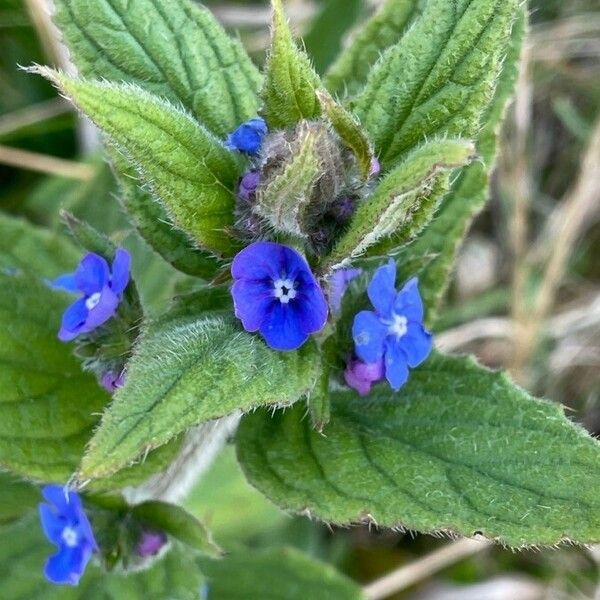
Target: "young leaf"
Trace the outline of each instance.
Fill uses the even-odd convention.
[[[513,92],[518,72],[519,59],[527,21],[526,11],[522,10],[512,33],[512,43],[498,84],[494,101],[487,113],[484,126],[479,137],[477,148],[482,160],[465,168],[449,193],[443,200],[434,220],[411,245],[403,248],[395,256],[401,279],[419,275],[421,293],[428,310],[427,318],[429,323],[433,324],[449,281],[449,277],[462,241],[475,215],[480,211],[488,197],[489,174],[495,163],[497,131],[504,115],[506,105]],[[392,238],[374,249],[376,254],[386,255],[399,245],[399,240]],[[416,271],[412,265],[418,257],[426,258]]]
[[[115,152],[113,156],[121,165],[118,169],[122,175],[119,179],[121,190],[121,201],[131,220],[141,235],[159,255],[180,271],[189,275],[206,279],[211,279],[218,270],[218,261],[214,256],[196,247],[189,236],[181,230],[175,227],[168,216],[164,206],[155,200],[135,182],[137,178],[133,169],[128,167],[126,161]]]
[[[282,599],[289,600],[362,600],[364,597],[359,586],[327,564],[318,561],[292,548],[282,548],[242,553],[234,553],[220,561],[201,560],[200,565],[207,579],[210,600]]]
[[[258,71],[252,63],[238,40],[229,38],[217,21],[207,9],[187,0],[55,0],[56,11],[55,20],[81,76],[136,84],[147,91],[184,107],[214,134],[222,138],[241,123],[256,115],[258,108],[258,91],[261,79]]]
[[[297,140],[295,146],[297,152],[281,172],[272,178],[268,185],[263,188],[259,189],[255,209],[258,214],[263,217],[276,229],[283,232],[302,237],[304,233],[303,224],[305,220],[305,214],[310,207],[310,203],[312,192],[320,175],[320,161],[317,148],[321,131],[307,130],[301,139]]]
[[[334,100],[329,93],[323,90],[317,91],[317,96],[321,104],[322,109],[331,123],[334,129],[340,137],[343,143],[353,151],[357,159],[360,171],[365,180],[369,178],[373,167],[373,152],[370,143],[363,130],[352,114]]]
[[[208,531],[197,519],[180,506],[159,501],[147,501],[131,507],[131,516],[151,528],[155,528],[166,533],[189,547],[213,557],[221,556],[221,550],[214,544]]]
[[[352,101],[352,108],[368,132],[385,169],[389,169],[406,153],[424,140],[433,136],[447,136],[475,138],[482,114],[490,103],[510,39],[510,31],[519,11],[520,0],[458,0],[452,3],[445,0],[428,0],[423,13],[398,44],[388,49],[373,70],[361,94]]]
[[[111,142],[128,156],[140,173],[140,177],[167,208],[176,223],[202,246],[218,254],[231,254],[236,246],[225,230],[233,224],[233,189],[241,172],[241,166],[233,155],[219,141],[188,115],[167,102],[131,86],[72,79],[49,69],[39,69],[40,73],[53,81],[84,112],[105,132]]]
[[[445,531],[472,537],[476,532],[510,546],[549,545],[568,540],[580,543],[597,543],[600,539],[600,444],[566,418],[560,406],[533,398],[510,382],[506,376],[483,369],[471,359],[433,354],[424,365],[413,371],[407,385],[396,395],[385,385],[377,386],[365,400],[350,390],[332,392],[332,418],[324,437],[313,431],[300,406],[280,412],[259,411],[244,418],[238,433],[238,457],[250,482],[280,506],[338,524],[373,522],[385,527],[403,527],[424,532]]]
[[[358,92],[367,79],[370,72],[385,50],[399,41],[402,34],[418,13],[419,0],[387,0],[384,4],[356,35],[347,48],[343,50],[328,72],[324,80],[327,88],[334,94],[344,93],[352,95]]]
[[[447,139],[432,141],[424,144],[415,150],[380,182],[370,198],[359,205],[348,230],[338,242],[324,264],[325,268],[335,268],[361,255],[371,246],[405,227],[411,227],[411,222],[417,220],[421,223],[431,218],[438,205],[429,198],[439,199],[439,195],[432,194],[437,180],[446,173],[469,162],[474,157],[474,145],[468,141]]]
[[[307,55],[297,47],[294,41],[285,16],[281,0],[272,0],[273,14],[271,50],[267,59],[264,86],[261,93],[264,104],[263,113],[270,128],[283,128],[293,125],[302,119],[313,119],[320,115],[320,105],[315,91],[321,87],[319,77],[314,71]]]
[[[259,406],[291,404],[311,389],[317,377],[320,357],[313,343],[306,344],[299,352],[279,353],[271,350],[256,336],[243,332],[234,320],[213,316],[172,318],[168,315],[146,329],[128,365],[126,384],[116,394],[89,446],[80,468],[79,476],[81,480],[106,476],[126,466],[149,449],[162,445],[181,432],[191,427],[239,410],[246,411]]]

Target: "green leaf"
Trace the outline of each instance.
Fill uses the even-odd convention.
[[[295,153],[283,169],[272,178],[267,185],[259,188],[255,205],[255,211],[269,222],[276,230],[301,237],[304,236],[306,218],[311,206],[312,192],[319,178],[322,174],[318,146],[324,132],[319,129],[312,129],[304,128],[302,134],[294,142]]]
[[[428,322],[433,325],[450,279],[450,275],[463,239],[474,217],[484,205],[488,196],[489,174],[495,163],[497,132],[502,121],[507,103],[513,92],[518,73],[521,48],[527,27],[527,14],[523,9],[512,33],[512,42],[496,92],[495,98],[487,113],[476,148],[483,161],[474,163],[463,170],[450,192],[443,200],[434,220],[411,245],[405,247],[394,257],[398,265],[400,280],[418,275],[422,295],[428,310]],[[377,254],[386,255],[398,246],[398,240],[393,238],[376,249]]]
[[[431,193],[436,189],[436,183],[454,169],[463,166],[473,158],[474,148],[472,143],[462,140],[445,139],[428,142],[411,152],[407,158],[381,181],[369,199],[360,204],[347,231],[338,242],[325,262],[325,268],[336,268],[361,255],[380,240],[405,229],[410,229],[413,236],[417,233],[415,221],[421,228],[425,221],[431,218],[437,207],[438,194]]]
[[[163,205],[156,201],[137,184],[134,170],[128,168],[126,161],[115,152],[113,156],[122,175],[119,179],[121,191],[121,201],[131,220],[140,234],[159,255],[178,270],[189,275],[206,279],[212,278],[218,269],[218,261],[210,254],[199,249],[187,234],[174,226]]]
[[[173,537],[193,549],[214,557],[221,556],[221,551],[213,542],[209,533],[202,523],[180,506],[159,501],[147,501],[131,507],[131,516],[148,526],[155,527]]]
[[[235,553],[220,561],[202,560],[201,567],[208,580],[209,599],[214,600],[246,600],[250,599],[271,600],[360,600],[364,598],[359,586],[330,566],[291,548],[284,548],[242,553]]]
[[[3,600],[146,600],[150,599],[189,600],[198,600],[203,578],[196,563],[196,557],[188,551],[178,548],[171,549],[165,557],[143,572],[126,574],[118,573],[103,573],[93,561],[89,566],[78,587],[57,586],[50,583],[43,577],[43,567],[48,557],[55,552],[55,548],[43,536],[37,514],[33,514],[16,523],[0,528],[0,576]]]
[[[482,114],[492,100],[495,87],[509,43],[511,29],[519,10],[520,0],[428,0],[423,13],[398,44],[388,49],[372,71],[363,91],[352,102],[352,107],[369,134],[385,170],[389,169],[409,151],[424,140],[433,136],[474,138],[479,128]]]
[[[145,330],[129,363],[126,384],[116,394],[89,446],[80,468],[79,479],[104,477],[122,468],[151,448],[159,446],[190,427],[227,415],[238,410],[247,411],[259,406],[291,404],[309,391],[314,384],[319,368],[319,356],[313,343],[308,343],[299,352],[281,353],[270,350],[257,336],[241,331],[237,322],[231,318],[209,316],[192,318],[168,315]]]
[[[320,106],[315,91],[321,87],[319,77],[314,71],[307,55],[297,47],[294,41],[285,16],[281,0],[272,0],[273,11],[272,42],[265,69],[265,82],[261,93],[264,104],[262,111],[270,129],[283,128],[293,125],[302,119],[313,119],[320,115]]]
[[[311,58],[317,73],[323,73],[330,64],[335,60],[339,53],[343,41],[343,37],[359,18],[362,12],[363,6],[362,0],[327,0],[322,3],[322,7],[310,25],[309,31],[303,36],[306,52]]]
[[[12,474],[0,472],[0,526],[19,517],[36,507],[40,500],[39,490],[31,484],[18,479]]]
[[[0,213],[0,269],[17,270],[42,278],[53,278],[63,273],[72,271],[80,257],[80,251],[65,236],[32,225],[21,219]]]
[[[471,359],[433,354],[424,365],[412,371],[408,384],[396,395],[386,385],[378,385],[366,399],[349,390],[332,392],[332,419],[323,436],[311,430],[301,406],[275,413],[262,410],[244,418],[238,432],[238,457],[250,482],[279,506],[341,524],[372,522],[388,527],[402,527],[424,532],[445,531],[472,537],[477,532],[511,546],[553,544],[568,540],[580,543],[597,543],[600,539],[600,444],[567,419],[559,405],[532,398],[503,375],[483,369]]]
[[[325,78],[326,87],[334,94],[340,94],[344,93],[351,95],[357,93],[366,81],[370,72],[385,50],[399,41],[402,34],[418,13],[419,0],[388,0],[356,35],[347,48],[343,50],[328,72]]]
[[[258,93],[261,77],[238,40],[229,38],[217,21],[208,10],[187,0],[57,0],[55,20],[81,76],[137,84],[145,90],[184,107],[218,137],[223,137],[241,123],[256,115],[258,108]]]
[[[362,175],[365,180],[369,178],[373,165],[373,151],[370,143],[359,123],[356,121],[355,117],[333,99],[330,94],[323,90],[316,92],[324,112],[344,144],[353,151],[357,159],[359,168]]]
[[[141,181],[147,184],[165,206],[176,224],[191,235],[200,245],[218,254],[232,254],[235,247],[234,241],[224,232],[233,224],[234,188],[241,171],[241,165],[234,156],[224,145],[188,115],[167,102],[131,86],[73,79],[45,68],[36,70],[52,81],[84,112],[90,117],[116,147],[127,155],[139,172]]]

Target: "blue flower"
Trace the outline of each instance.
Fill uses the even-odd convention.
[[[250,332],[259,331],[271,348],[284,351],[297,349],[305,343],[310,335],[322,329],[326,323],[328,311],[326,300],[322,291],[305,259],[296,251],[286,246],[270,242],[255,242],[236,255],[231,268],[232,275],[235,280],[232,290],[236,316],[241,320],[245,329]]]
[[[114,316],[117,310],[120,300],[120,296],[129,283],[130,275],[131,256],[126,250],[118,248],[112,266],[112,273],[106,260],[97,254],[89,253],[82,259],[75,273],[63,275],[52,281],[50,285],[56,289],[62,289],[75,293],[80,292],[83,296],[68,307],[63,316],[61,328],[58,336],[61,341],[71,341],[81,334],[91,332]]]
[[[261,118],[254,118],[242,124],[227,137],[227,147],[251,155],[256,154],[260,151],[264,138],[268,132],[266,122]]]
[[[77,585],[92,555],[98,548],[88,519],[83,509],[80,497],[77,493],[65,490],[62,486],[54,485],[48,485],[41,490],[45,500],[50,504],[42,503],[38,506],[43,531],[49,541],[58,547],[58,552],[50,557],[47,561],[44,572],[48,580],[55,584]]]
[[[398,293],[395,288],[396,268],[394,261],[390,260],[388,264],[381,267],[376,271],[368,288],[368,294],[375,311],[363,311],[357,314],[354,320],[352,331],[357,356],[366,363],[373,364],[384,358],[385,376],[392,388],[397,391],[407,382],[410,368],[418,367],[428,356],[432,348],[432,335],[423,327],[424,308],[418,288],[418,279],[412,277]]]

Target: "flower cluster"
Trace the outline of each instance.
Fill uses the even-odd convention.
[[[94,253],[88,253],[81,261],[75,273],[62,275],[50,283],[54,289],[63,289],[72,293],[80,293],[81,297],[67,308],[63,316],[58,338],[62,341],[70,341],[82,334],[89,333],[104,324],[115,315],[123,293],[129,282],[130,276],[131,256],[126,250],[118,248],[111,269],[104,258]]]
[[[58,485],[48,485],[43,488],[42,493],[47,503],[40,503],[39,508],[40,517],[43,530],[48,540],[58,548],[57,553],[50,557],[46,564],[44,572],[49,581],[56,584],[77,585],[93,553],[99,550],[88,519],[84,511],[79,495],[73,491],[69,491]]]
[[[374,383],[370,378],[380,372],[379,363],[383,360],[383,373],[392,388],[397,391],[407,382],[410,368],[415,368],[427,358],[432,349],[432,335],[423,327],[424,309],[416,278],[410,279],[398,293],[395,287],[396,269],[395,261],[391,260],[377,270],[368,288],[368,296],[376,311],[362,311],[355,316],[352,330],[356,353],[359,359],[367,365],[373,365],[370,369],[357,369],[356,365],[350,367],[346,375],[346,381],[361,393],[367,389],[367,383]]]

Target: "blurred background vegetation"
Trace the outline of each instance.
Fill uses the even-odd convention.
[[[494,179],[491,202],[477,220],[465,244],[437,334],[439,345],[450,352],[473,352],[487,365],[508,368],[519,382],[533,392],[566,405],[572,418],[596,435],[600,434],[600,9],[598,0],[531,0],[531,33],[516,97],[504,127],[502,152]],[[395,596],[371,587],[372,598],[392,597],[425,600],[504,600],[600,598],[599,576],[600,548],[533,549],[516,553],[488,547],[468,557],[461,555],[461,547],[433,537],[363,529],[337,530],[281,513],[244,482],[231,448],[226,449],[186,505],[210,524],[217,540],[229,550],[239,546],[293,545],[335,564],[365,585],[401,567],[404,582]],[[171,296],[191,284],[153,254],[130,228],[115,197],[116,187],[109,168],[104,164],[95,130],[79,119],[44,79],[20,72],[18,66],[35,62],[65,66],[65,56],[55,42],[39,0],[0,0],[0,212],[55,230],[61,228],[59,210],[67,208],[135,251],[135,269],[144,297],[154,311],[160,311]],[[318,70],[324,71],[352,31],[378,4],[373,0],[288,0],[287,8],[297,33],[302,36]],[[268,38],[268,2],[212,0],[208,3],[227,28],[240,35],[257,62],[263,60]]]

